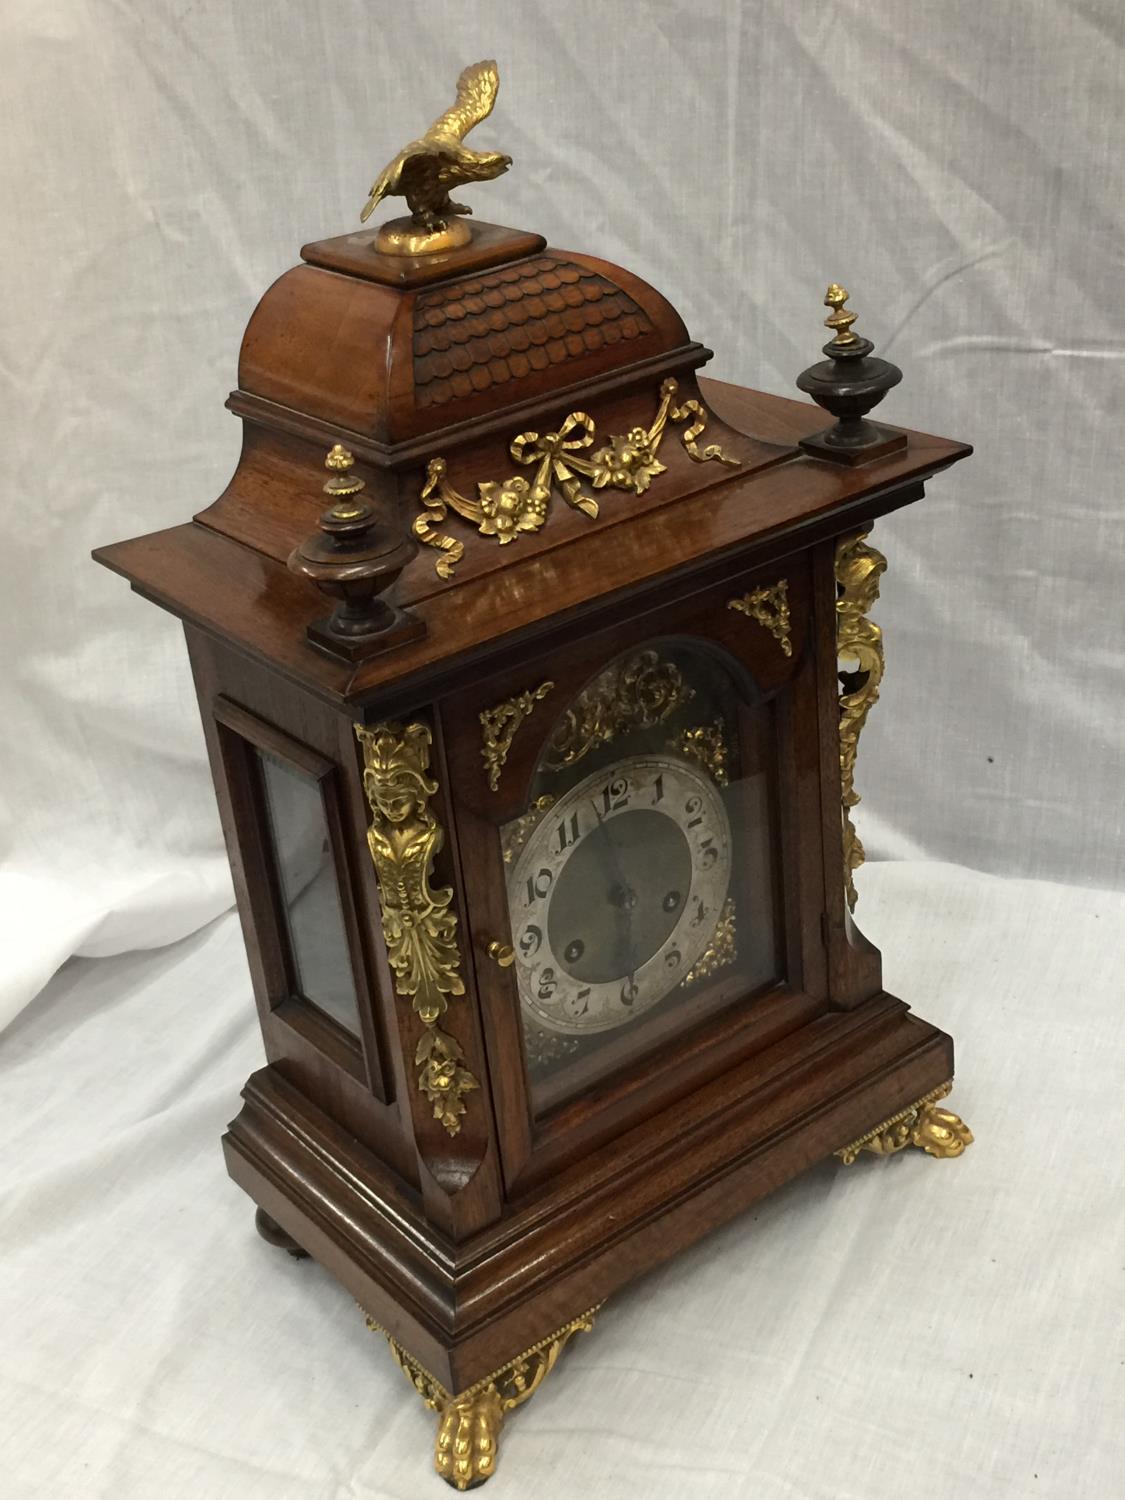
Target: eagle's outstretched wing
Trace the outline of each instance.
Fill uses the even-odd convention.
[[[464,68],[457,82],[457,96],[455,104],[435,121],[424,134],[427,139],[437,135],[452,136],[460,141],[475,126],[485,119],[492,112],[498,89],[498,72],[495,60],[485,60]]]
[[[398,192],[401,173],[403,167],[408,159],[412,148],[408,147],[397,155],[383,170],[371,187],[369,198],[361,214],[361,222],[365,222],[379,202],[386,196]]]

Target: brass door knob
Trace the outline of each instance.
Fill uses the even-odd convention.
[[[509,967],[515,962],[515,953],[513,948],[496,940],[491,940],[487,946],[487,955],[494,960],[500,968],[505,968]]]

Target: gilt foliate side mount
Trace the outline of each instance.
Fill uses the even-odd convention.
[[[511,157],[499,151],[477,151],[464,144],[464,137],[493,111],[499,83],[496,61],[486,60],[467,66],[459,76],[455,103],[435,120],[424,133],[397,153],[376,178],[360,218],[364,223],[384,196],[404,196],[412,217],[390,221],[380,228],[374,248],[384,254],[416,256],[448,251],[469,244],[472,232],[459,216],[471,214],[471,207],[452,201],[450,191],[472,182],[492,179],[504,173],[511,164]]]
[[[840,758],[844,856],[844,882],[849,909],[854,910],[858,898],[853,875],[865,859],[865,853],[850,814],[861,798],[853,786],[859,739],[872,706],[877,701],[885,664],[882,631],[868,616],[879,594],[879,581],[887,566],[886,557],[867,542],[869,528],[839,540],[835,560],[837,631],[837,650],[840,684]]]
[[[418,1088],[450,1136],[458,1133],[465,1110],[464,1095],[480,1086],[473,1074],[464,1066],[461,1045],[437,1024],[448,1008],[449,998],[465,994],[452,889],[430,885],[434,858],[444,843],[444,834],[429,804],[438,786],[429,773],[431,735],[428,726],[415,722],[405,725],[386,723],[369,729],[357,724],[354,729],[364,755],[363,784],[370,814],[367,841],[377,876],[383,931],[397,994],[409,1000],[423,1027],[415,1052]]]

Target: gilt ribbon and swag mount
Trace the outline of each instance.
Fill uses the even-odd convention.
[[[667,471],[657,456],[668,423],[692,422],[679,436],[685,452],[697,463],[713,461],[737,468],[742,461],[724,453],[717,443],[701,448],[697,442],[707,426],[702,403],[691,397],[676,405],[678,382],[669,377],[661,384],[658,410],[649,428],[635,427],[623,435],[610,435],[603,446],[590,453],[596,438],[595,422],[585,411],[572,411],[553,433],[523,432],[512,440],[509,451],[515,463],[536,469],[531,478],[518,474],[503,480],[478,481],[476,499],[459,493],[449,482],[446,461],[438,456],[429,462],[419,499],[423,508],[412,524],[415,537],[442,554],[434,561],[437,576],[448,580],[464,552],[464,543],[438,528],[445,524],[450,510],[475,525],[481,535],[495,537],[502,546],[515,541],[521,532],[538,532],[544,524],[556,488],[570,507],[594,520],[600,514],[598,501],[582,491],[582,479],[588,479],[595,490],[615,489],[640,495],[647,491],[655,477]]]

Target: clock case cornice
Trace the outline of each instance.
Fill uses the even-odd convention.
[[[260,302],[244,337],[237,390],[227,403],[243,420],[243,449],[234,475],[221,497],[190,523],[97,550],[96,559],[128,578],[138,592],[363,721],[392,702],[421,701],[447,690],[468,668],[479,672],[493,656],[532,649],[627,595],[642,597],[755,557],[777,556],[918,499],[924,479],[972,451],[967,446],[912,432],[905,450],[858,468],[841,468],[803,454],[797,444],[823,426],[823,413],[811,405],[695,377],[711,352],[692,340],[672,305],[640,279],[595,257],[546,250],[541,237],[479,224],[472,247],[422,264],[373,254],[361,234],[306,245],[303,264],[282,276]],[[601,489],[596,520],[555,499],[543,527],[503,546],[454,515],[447,528],[465,547],[453,578],[436,577],[433,549],[422,546],[389,595],[425,626],[422,637],[355,664],[324,656],[309,645],[305,631],[325,610],[321,594],[286,569],[286,559],[317,525],[325,448],[338,441],[351,449],[368,497],[406,538],[418,511],[427,460],[444,457],[456,488],[474,493],[476,482],[512,473],[509,443],[520,431],[556,429],[571,411],[590,412],[599,440],[651,422],[667,377],[678,382],[677,400],[700,400],[707,421],[701,444],[718,444],[739,466],[693,462],[671,432],[659,450],[666,468],[642,494]],[[514,379],[511,350],[505,378],[483,391],[436,401],[427,335],[464,330],[466,316],[431,329],[424,298],[444,297],[433,317],[482,303],[459,289],[484,286],[490,276],[525,276],[547,263],[580,279],[544,295],[560,297],[586,285],[602,295],[567,314],[613,306],[635,334]],[[542,302],[537,296],[485,311],[497,321]]]

